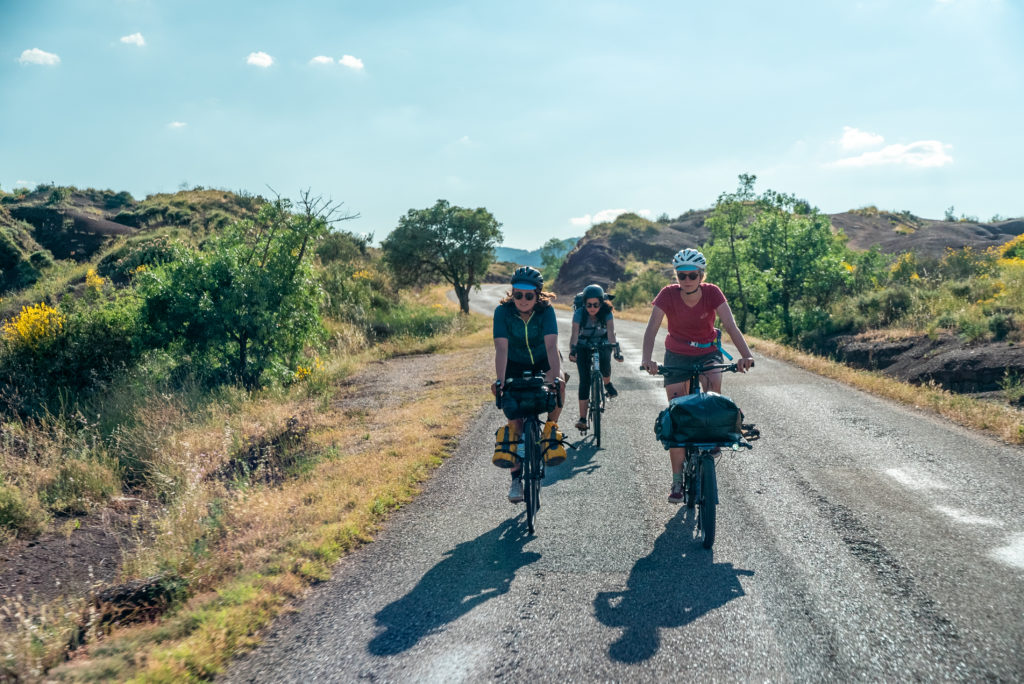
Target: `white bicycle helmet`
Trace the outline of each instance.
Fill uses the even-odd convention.
[[[676,253],[673,258],[672,263],[675,270],[691,271],[694,270],[705,270],[707,265],[706,259],[700,251],[690,248],[685,248]]]

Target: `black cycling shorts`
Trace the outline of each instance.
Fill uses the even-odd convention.
[[[666,351],[663,365],[672,372],[666,374],[664,378],[664,386],[689,381],[693,367],[699,367],[711,363],[723,363],[723,357],[720,350],[715,348],[709,353],[698,356],[692,356],[677,354],[667,350]],[[679,369],[677,372],[672,369]]]

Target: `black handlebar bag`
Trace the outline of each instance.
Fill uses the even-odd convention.
[[[545,385],[543,377],[514,379],[504,389],[501,399],[501,407],[507,418],[511,420],[525,418],[529,416],[552,411],[557,405],[557,395]]]
[[[669,406],[660,413],[655,424],[655,431],[659,440],[675,444],[684,443],[738,443],[742,441],[742,411],[729,397],[713,392],[699,393],[674,398],[670,401]]]

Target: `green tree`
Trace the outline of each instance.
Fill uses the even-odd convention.
[[[766,314],[780,316],[781,334],[789,341],[795,340],[794,311],[796,306],[824,308],[836,297],[846,271],[844,266],[845,246],[841,238],[833,235],[829,218],[796,197],[768,190],[758,200],[756,217],[750,226],[747,244],[750,261],[763,281],[765,295],[764,308]]]
[[[400,286],[416,285],[440,278],[452,285],[463,313],[469,313],[469,292],[474,287],[478,287],[494,259],[494,249],[502,241],[501,224],[485,208],[469,209],[451,205],[445,200],[438,200],[433,207],[420,210],[411,209],[400,219],[397,227],[382,243],[383,256]]]
[[[570,251],[575,247],[577,239],[573,238],[565,239],[551,238],[540,248],[540,255],[542,266],[541,270],[546,281],[550,282],[556,279],[561,267]]]
[[[704,249],[709,260],[708,275],[713,282],[720,283],[727,297],[737,302],[738,325],[742,330],[746,327],[750,306],[744,290],[744,267],[747,262],[744,243],[748,228],[754,216],[754,186],[757,176],[750,174],[740,174],[737,192],[720,194],[712,213],[706,221],[711,237],[711,243]]]
[[[308,191],[301,196],[299,211],[292,214],[292,202],[279,198],[262,206],[254,219],[234,223],[221,234],[207,241],[200,251],[178,246],[174,261],[142,273],[141,288],[144,299],[142,314],[158,345],[180,344],[200,368],[216,378],[224,375],[250,389],[258,388],[264,375],[270,367],[292,368],[305,348],[322,330],[319,309],[322,294],[312,268],[315,245],[327,235],[330,223],[355,216],[336,217],[335,205],[310,196]]]

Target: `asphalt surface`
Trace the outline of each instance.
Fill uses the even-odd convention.
[[[621,395],[610,402],[600,451],[584,444],[562,465],[548,471],[536,536],[526,535],[523,507],[507,503],[508,473],[489,465],[494,431],[503,419],[493,405],[483,408],[452,457],[441,467],[417,500],[396,514],[376,541],[338,563],[335,578],[319,587],[297,613],[280,621],[262,648],[234,664],[224,681],[660,681],[673,679],[811,681],[834,680],[1023,681],[1024,663],[1024,451],[770,359],[759,358],[752,373],[725,376],[724,390],[763,431],[752,452],[726,453],[717,464],[720,493],[717,538],[712,552],[699,546],[687,509],[666,502],[671,480],[667,454],[653,436],[653,420],[666,401],[660,381],[638,372],[643,323],[615,322],[627,362],[613,365],[613,380]],[[562,424],[575,438],[575,368]],[[473,307],[490,314],[499,287],[474,295]],[[568,312],[559,312],[562,347],[568,346]]]

